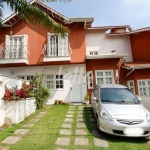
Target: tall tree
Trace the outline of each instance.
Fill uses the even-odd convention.
[[[26,0],[0,0],[0,29],[2,25],[3,9],[4,3],[5,1],[12,11],[13,10],[14,12],[18,12],[21,18],[27,23],[29,23],[29,22],[35,25],[43,27],[45,30],[50,31],[52,29],[53,29],[55,33],[62,33],[62,36],[64,36],[64,33],[68,32],[67,28],[63,26],[60,24],[56,23],[53,19],[49,17],[49,15],[44,12],[36,7],[32,5]],[[58,1],[56,0],[39,0],[39,1],[56,2]],[[62,2],[68,2],[72,0],[70,0],[58,0]]]

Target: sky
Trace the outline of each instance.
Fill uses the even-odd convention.
[[[133,30],[150,26],[150,0],[70,0],[72,1],[68,3],[66,2],[59,2],[59,0],[56,1],[58,2],[43,2],[47,5],[53,9],[64,15],[69,18],[76,17],[74,18],[83,17],[90,17],[94,18],[94,21],[92,25],[93,27],[104,26],[126,25],[130,25]],[[4,14],[4,18],[9,16],[12,13],[7,5],[6,4],[3,12]]]

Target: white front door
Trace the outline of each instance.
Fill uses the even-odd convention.
[[[77,73],[75,79],[74,77],[72,82],[71,80],[71,92],[70,90],[71,94],[70,96],[71,100],[70,102],[82,102],[81,93],[82,92],[81,87],[82,83],[81,85],[81,79],[80,81],[81,76],[78,74]]]

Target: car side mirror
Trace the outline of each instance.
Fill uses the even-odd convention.
[[[97,97],[92,97],[92,100],[97,101]]]
[[[138,97],[138,98],[141,103],[142,99],[142,98]]]

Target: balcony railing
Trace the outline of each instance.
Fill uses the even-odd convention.
[[[56,43],[54,44],[48,45],[44,45],[43,52],[44,57],[70,57],[72,52],[70,47],[68,43],[67,44],[63,43]]]
[[[0,48],[0,59],[28,59],[28,47],[24,45],[23,46],[17,45],[9,45],[1,47]]]

